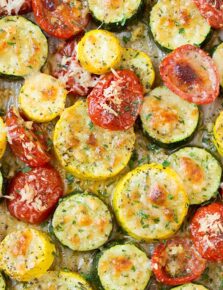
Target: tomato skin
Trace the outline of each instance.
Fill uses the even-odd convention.
[[[8,194],[9,198],[7,201],[7,206],[9,211],[11,215],[22,221],[33,224],[38,224],[42,222],[47,219],[54,209],[59,199],[63,194],[63,183],[61,178],[58,172],[54,168],[50,166],[42,167],[35,168],[28,172],[24,173],[21,172],[17,173],[11,181],[8,188]],[[25,192],[29,191],[28,200],[25,200],[20,193]]]
[[[119,70],[114,73],[113,72],[109,73],[102,77],[94,88],[88,96],[87,100],[88,102],[88,112],[91,119],[93,123],[103,128],[111,130],[124,130],[128,129],[133,126],[136,119],[140,111],[142,105],[143,97],[143,88],[138,78],[132,71],[128,70]],[[118,90],[118,98],[114,97],[113,91]],[[105,92],[109,92],[110,96],[105,97]]]
[[[221,0],[193,0],[195,4],[196,4],[202,15],[208,21],[209,25],[216,29],[220,29],[223,28],[223,1]]]
[[[199,208],[193,217],[191,222],[190,229],[193,242],[199,253],[206,259],[212,261],[223,261],[223,204],[217,203],[213,203],[209,205]],[[210,228],[206,227],[206,231],[202,230],[201,226],[206,224],[204,221],[207,220],[208,221],[208,217],[213,218],[217,216],[215,215],[219,216],[218,224],[210,224]],[[213,230],[217,228],[217,233]]]
[[[188,101],[199,105],[202,104],[207,104],[211,103],[216,99],[219,94],[220,84],[220,77],[215,64],[211,57],[205,52],[197,47],[190,45],[184,45],[174,50],[164,58],[160,65],[160,73],[163,80],[166,86],[172,91],[182,98]]]
[[[77,59],[77,54],[76,50],[77,46],[77,41],[69,41],[61,48],[54,54],[51,60],[51,74],[55,77],[61,80],[64,84],[68,92],[77,96],[87,96],[92,89],[96,84],[99,78],[95,75],[93,75],[85,70],[81,65]],[[88,78],[85,84],[81,79],[81,74],[83,74]],[[64,77],[70,73],[74,74],[70,76],[64,81]],[[73,67],[74,67],[78,70],[74,71]]]
[[[75,7],[70,5],[71,0],[66,1],[52,0],[32,0],[32,5],[35,18],[38,24],[45,32],[54,37],[62,39],[68,39],[75,35],[76,35],[84,30],[88,24],[90,19],[88,8],[83,3],[83,1],[79,0],[76,1],[77,3]]]
[[[202,258],[193,246],[192,241],[188,237],[184,238],[178,238],[172,239],[167,241],[166,244],[162,243],[158,244],[154,251],[152,258],[152,269],[154,273],[157,280],[162,283],[173,286],[183,284],[194,280],[198,278],[202,273],[205,269],[206,265],[206,261]],[[177,263],[185,266],[184,270],[189,269],[189,273],[185,276],[175,277],[171,276],[166,270],[168,259],[167,248],[171,249],[172,245],[174,247],[181,245],[182,247],[182,253],[176,253],[177,256],[174,258],[179,262]],[[187,257],[190,256],[190,259]]]
[[[46,148],[43,142],[42,138],[38,137],[32,130],[25,127],[25,122],[18,113],[12,106],[8,112],[6,116],[7,135],[10,147],[14,154],[25,163],[30,166],[33,167],[41,166],[46,164],[50,161],[50,157],[46,152]]]
[[[24,3],[23,4],[18,12],[18,14],[25,14],[32,11],[32,0],[24,0]],[[5,8],[1,6],[1,3],[0,6],[0,16],[4,16],[9,14],[8,13],[5,9]],[[16,14],[14,10],[13,9],[11,14],[10,12],[10,15],[14,15]]]

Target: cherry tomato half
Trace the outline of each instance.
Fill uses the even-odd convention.
[[[24,14],[32,11],[32,0],[23,0],[23,3],[17,3],[15,0],[14,3],[13,1],[14,5],[8,7],[4,4],[6,3],[2,4],[0,2],[0,16],[7,15],[9,15]],[[6,0],[7,3],[11,3],[12,1],[10,0]]]
[[[166,243],[161,243],[156,247],[152,257],[152,269],[158,281],[167,285],[178,285],[186,283],[192,281],[196,279],[201,275],[204,270],[206,266],[206,260],[203,259],[196,250],[194,246],[192,241],[188,238],[176,238],[167,241]]]
[[[203,17],[204,17],[213,28],[218,29],[223,28],[223,1],[221,0],[194,0],[194,1]]]
[[[59,79],[65,86],[68,92],[80,96],[87,96],[90,91],[97,83],[99,78],[95,75],[93,75],[84,69],[78,61],[76,56],[77,52],[76,53],[77,41],[71,41],[67,43],[53,55],[50,61],[51,69],[51,74],[55,77]]]
[[[164,58],[160,66],[160,73],[163,80],[166,86],[172,91],[184,99],[190,102],[197,104],[205,104],[212,103],[217,97],[219,93],[220,79],[217,69],[211,57],[206,53],[202,50],[192,45],[183,45],[175,50]]]
[[[6,116],[7,136],[10,147],[15,155],[25,163],[30,166],[33,167],[41,166],[49,162],[50,158],[46,152],[46,147],[43,141],[42,137],[38,137],[28,125],[28,123],[24,121],[17,111],[12,107],[11,107],[8,112]]]
[[[8,189],[8,196],[7,203],[8,209],[12,216],[13,216],[20,220],[33,224],[38,224],[42,222],[47,219],[54,209],[59,199],[63,194],[63,183],[61,178],[59,174],[53,167],[48,166],[46,167],[41,167],[35,168],[28,172],[24,173],[20,172],[12,179]]]
[[[77,0],[76,1],[70,0],[32,0],[33,11],[36,21],[41,28],[50,35],[59,38],[63,39],[67,39],[79,33],[84,30],[87,25],[89,21],[89,11],[87,5],[85,1]]]
[[[208,260],[215,261],[223,261],[223,205],[219,203],[213,203],[209,205],[198,209],[193,218],[190,226],[192,239],[196,248],[203,257]]]
[[[88,109],[89,115],[93,123],[101,127],[112,130],[125,130],[132,127],[140,111],[143,99],[143,88],[138,78],[132,71],[128,70],[120,70],[109,73],[102,77],[87,98],[88,102]]]

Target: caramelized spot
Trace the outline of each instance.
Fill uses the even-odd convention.
[[[70,239],[72,243],[76,244],[80,244],[80,238],[79,237],[75,235],[76,236],[74,236]]]
[[[92,220],[88,215],[84,215],[78,218],[78,225],[83,226],[88,226],[92,224]]]
[[[115,269],[115,271],[116,275],[120,275],[123,271],[128,271],[132,268],[133,264],[132,263],[128,258],[124,257],[116,257],[112,259],[112,263]]]
[[[42,98],[47,101],[48,100],[52,100],[52,101],[56,99],[57,91],[57,89],[56,88],[52,86],[51,88],[45,89],[41,91],[42,95]]]
[[[183,24],[185,25],[190,23],[191,18],[187,10],[181,10],[180,13],[182,21],[183,19]]]
[[[89,138],[87,142],[87,144],[91,145],[92,146],[97,146],[97,140],[94,134],[92,132],[89,136]]]
[[[197,184],[201,183],[204,179],[204,173],[201,167],[197,164],[191,159],[187,157],[181,157],[181,162],[183,166],[184,170],[184,172],[186,176],[192,183]]]
[[[151,190],[149,194],[149,199],[154,203],[160,205],[164,204],[166,200],[166,191],[162,186],[158,185],[154,186]]]
[[[167,208],[164,209],[164,214],[169,221],[172,221],[174,218],[174,210]]]
[[[102,219],[99,220],[97,224],[99,231],[99,232],[103,233],[108,223],[107,220],[102,218]]]
[[[104,5],[108,8],[118,8],[122,5],[124,1],[122,0],[105,0],[104,3],[105,1]]]
[[[20,237],[15,246],[13,250],[12,248],[12,252],[14,256],[18,256],[20,255],[25,256],[26,254],[31,241],[31,236],[28,232],[24,232],[22,236]]]
[[[177,78],[182,82],[185,84],[186,84],[190,85],[199,81],[199,77],[197,75],[195,71],[189,64],[185,63],[181,62],[183,63],[177,63],[174,68],[175,73]]]
[[[67,142],[67,147],[68,149],[73,147],[77,147],[80,143],[80,142],[76,137],[75,138],[73,134],[69,134],[69,138],[68,136],[67,140],[66,144]]]

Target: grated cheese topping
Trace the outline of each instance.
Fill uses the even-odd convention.
[[[12,15],[12,11],[13,12],[17,15],[20,10],[25,1],[26,0],[1,0],[1,6],[7,13],[7,15]]]

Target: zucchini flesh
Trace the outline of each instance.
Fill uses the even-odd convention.
[[[186,191],[188,195],[190,204],[199,204],[210,199],[216,195],[221,180],[222,170],[220,165],[218,161],[208,152],[204,149],[199,148],[195,147],[185,147],[176,152],[169,157],[170,166],[177,172],[183,181]]]
[[[150,137],[161,146],[168,147],[179,143],[180,142],[185,142],[192,136],[196,129],[199,121],[199,111],[197,105],[188,102],[182,99],[178,96],[173,93],[167,88],[163,86],[164,87],[159,87],[153,90],[148,96],[144,98],[144,101],[140,115],[143,127],[143,128]]]
[[[48,52],[48,46],[46,38],[39,27],[30,21],[20,16],[7,16],[0,19],[0,74],[9,76],[22,77],[34,72],[39,71],[44,64],[47,58]]]
[[[190,284],[186,284],[173,288],[170,289],[172,290],[208,290],[207,288],[201,285],[189,283]]]
[[[198,9],[192,0],[159,0],[152,10],[150,16],[150,27],[153,37],[160,47],[169,50],[173,50],[178,47],[182,45],[189,44],[200,46],[205,40],[211,31],[211,28],[206,21],[201,15]]]
[[[221,43],[216,49],[213,54],[213,59],[217,67],[220,77],[220,84],[223,88],[223,60],[222,62],[223,58],[223,43]]]

